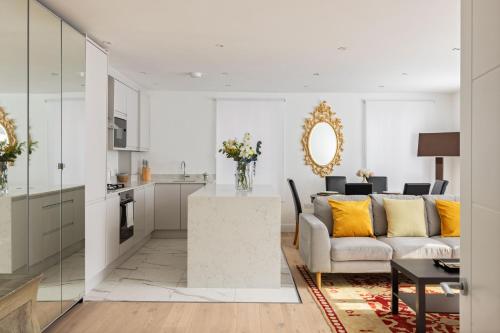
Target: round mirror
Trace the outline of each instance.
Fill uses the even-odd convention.
[[[327,103],[323,100],[315,109],[311,114],[311,117],[306,119],[303,126],[304,130],[301,142],[305,154],[304,159],[306,165],[310,165],[314,173],[322,177],[329,175],[333,172],[333,168],[341,163],[341,154],[343,151],[343,127],[341,121],[335,114]]]
[[[7,132],[5,128],[0,124],[0,142],[5,142],[5,145],[9,145],[9,137]]]
[[[319,122],[313,127],[309,136],[309,140],[308,144],[311,157],[317,165],[323,166],[327,165],[334,159],[337,149],[337,137],[335,132],[331,125],[325,122]]]

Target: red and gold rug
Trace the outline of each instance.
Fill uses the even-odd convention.
[[[391,315],[391,294],[390,275],[386,274],[323,274],[323,284],[321,290],[317,288],[310,274],[305,266],[297,266],[307,284],[311,293],[322,310],[327,321],[335,332],[395,332],[399,333],[415,331],[415,312],[402,302],[399,303],[399,315]],[[450,333],[459,332],[459,314],[429,313],[427,317],[427,332],[443,332]],[[414,287],[409,283],[401,282],[400,290],[406,292],[415,292]],[[432,286],[427,288],[427,293],[441,293],[440,286]]]

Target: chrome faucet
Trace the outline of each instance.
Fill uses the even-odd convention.
[[[183,170],[183,177],[186,178],[186,165],[185,161],[182,161],[181,163],[181,167]]]

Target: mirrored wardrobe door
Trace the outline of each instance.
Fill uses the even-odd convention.
[[[85,127],[85,53],[86,41],[84,36],[63,21],[62,26],[62,161],[64,165],[62,173],[62,259],[61,266],[62,288],[62,300],[63,312],[84,296],[85,255],[85,181],[84,177]]]
[[[32,0],[29,4],[29,130],[28,149],[31,153],[29,161],[29,259],[30,271],[34,273],[43,273],[43,278],[40,284],[38,295],[37,314],[41,327],[45,327],[61,313],[61,173],[57,165],[61,160],[61,20],[37,2]]]
[[[1,43],[0,60],[0,294],[10,292],[15,286],[17,281],[21,281],[28,271],[28,248],[27,155],[26,144],[27,140],[28,88],[27,58],[28,54],[28,1],[0,1],[0,39]],[[5,323],[0,322],[0,328]]]

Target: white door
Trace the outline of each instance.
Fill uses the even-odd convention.
[[[497,284],[500,273],[500,266],[497,261],[500,254],[500,208],[498,204],[500,189],[497,173],[500,167],[500,89],[500,0],[462,0],[462,34],[461,131],[461,199],[462,203],[461,222],[461,244],[462,278],[467,287],[465,295],[461,295],[461,332],[498,332],[500,327],[500,289]]]

